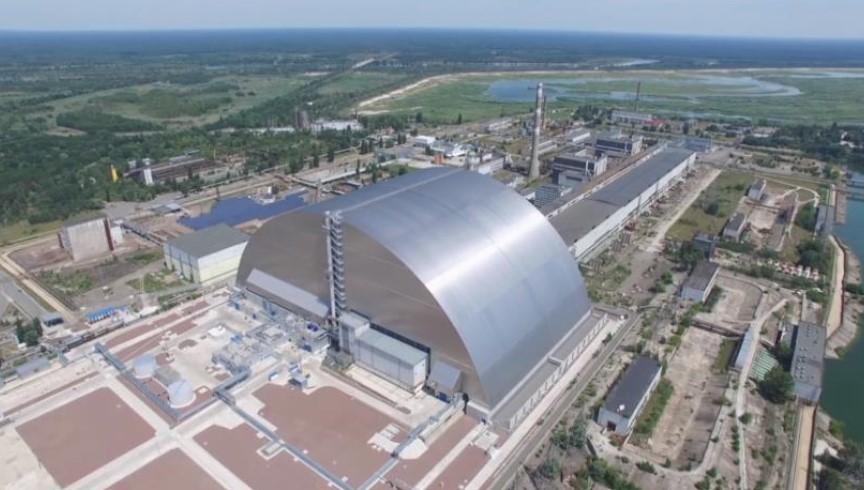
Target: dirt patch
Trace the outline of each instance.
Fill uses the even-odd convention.
[[[108,388],[101,388],[17,427],[18,432],[60,487],[68,486],[152,438],[156,431],[130,407]]]
[[[665,375],[674,387],[674,392],[657,426],[650,444],[650,449],[661,461],[668,457],[677,468],[701,461],[708,444],[712,427],[720,410],[727,381],[728,375],[714,373],[712,369],[716,358],[720,354],[723,337],[695,328],[689,328],[683,338],[681,345],[670,363]]]
[[[195,441],[223,465],[249,486],[257,490],[282,490],[286,488],[293,488],[313,490],[319,489],[324,490],[329,488],[328,483],[284,450],[267,460],[257,451],[271,443],[268,439],[259,435],[248,425],[243,425],[233,429],[229,429],[217,426],[211,426],[195,436]]]
[[[172,449],[134,472],[125,478],[111,486],[108,490],[150,490],[160,488],[175,488],[187,490],[208,490],[222,487],[183,452],[178,449]]]

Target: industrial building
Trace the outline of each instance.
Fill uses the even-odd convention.
[[[582,173],[590,179],[606,172],[608,163],[608,158],[604,153],[599,156],[595,156],[586,150],[572,153],[566,153],[556,156],[552,161],[551,166],[553,173],[564,171],[574,171]]]
[[[695,163],[695,153],[685,149],[668,147],[655,150],[623,175],[586,197],[552,212],[549,217],[552,224],[567,244],[575,257],[581,260],[604,244],[630,220],[641,214],[681,176]]]
[[[713,258],[717,245],[717,240],[715,236],[702,232],[695,235],[692,241],[693,248],[702,252],[704,259],[709,260]]]
[[[176,273],[185,279],[200,285],[207,285],[217,282],[228,280],[236,274],[239,263],[249,237],[246,234],[224,224],[220,224],[175,238],[163,244],[163,250],[166,268]]]
[[[631,431],[635,422],[660,380],[662,373],[662,365],[655,359],[644,356],[638,356],[629,366],[607,396],[598,413],[597,420],[599,424],[608,430],[622,436],[627,436]]]
[[[605,154],[609,156],[618,158],[631,156],[642,151],[643,137],[639,135],[627,136],[622,133],[616,132],[597,136],[594,143],[594,149],[598,152]]]
[[[698,303],[704,303],[710,295],[716,283],[720,267],[716,264],[709,261],[701,261],[695,267],[683,285],[680,294],[682,299],[692,301]]]
[[[202,157],[195,151],[171,158],[166,161],[154,164],[148,157],[139,161],[129,161],[130,170],[124,176],[135,180],[148,186],[173,181],[179,182],[184,181],[195,176],[204,177],[211,174],[215,178],[222,176],[224,172],[215,172],[216,167],[225,167],[218,162]]]
[[[432,146],[436,142],[437,138],[435,136],[427,135],[418,135],[413,138],[413,146],[418,147],[424,148]]]
[[[58,235],[60,246],[71,255],[74,261],[80,261],[100,256],[109,253],[123,241],[123,233],[120,226],[113,226],[104,215],[100,215],[80,217],[69,220],[64,223]]]
[[[713,142],[711,138],[689,137],[685,137],[677,140],[673,143],[673,145],[699,153],[709,153],[713,147]]]
[[[611,116],[611,120],[616,123],[623,124],[651,125],[655,119],[653,115],[649,113],[636,112],[632,111],[613,110]]]
[[[563,375],[607,323],[606,314],[593,310],[577,265],[545,217],[517,193],[491,178],[460,169],[432,168],[411,173],[281,215],[265,224],[249,241],[239,269],[238,282],[250,302],[260,305],[274,321],[297,314],[328,327],[341,356],[350,354],[358,365],[411,390],[422,372],[426,388],[444,399],[464,400],[470,414],[510,430],[517,425]]]
[[[585,128],[578,128],[567,133],[565,137],[571,144],[583,144],[589,142],[591,138],[592,134],[590,130]]]
[[[765,179],[758,179],[752,183],[748,190],[747,196],[751,199],[755,201],[761,201],[765,195],[765,191],[767,187],[767,183]]]
[[[812,403],[817,403],[821,395],[822,387],[822,375],[824,367],[824,360],[826,340],[826,327],[819,325],[802,321],[795,329],[793,357],[790,370],[794,383],[794,391],[797,398]]]
[[[408,391],[419,392],[423,387],[428,371],[428,356],[423,350],[373,329],[368,321],[355,315],[353,317],[360,320],[351,328],[349,353],[353,356],[354,362],[370,371],[375,373]]]
[[[543,184],[536,189],[534,196],[534,200],[535,206],[542,209],[556,201],[562,197],[571,193],[574,188],[569,186],[556,184]]]
[[[729,220],[723,230],[722,236],[727,239],[736,241],[740,241],[744,233],[746,225],[746,216],[742,213],[735,213]]]

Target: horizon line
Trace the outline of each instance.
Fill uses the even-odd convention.
[[[532,33],[588,35],[633,36],[712,39],[727,40],[780,41],[833,42],[864,42],[864,37],[837,37],[803,36],[799,37],[787,36],[766,36],[738,34],[670,33],[625,31],[589,30],[572,30],[557,28],[486,27],[401,26],[320,26],[302,27],[296,26],[274,27],[138,27],[62,29],[43,28],[12,28],[0,27],[0,34],[129,34],[152,33],[196,33],[221,32],[287,31],[420,31],[463,32],[512,33]]]

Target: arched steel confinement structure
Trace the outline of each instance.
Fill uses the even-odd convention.
[[[591,307],[579,269],[563,242],[546,218],[519,194],[488,177],[464,170],[435,168],[415,172],[276,217],[267,223],[252,237],[244,253],[238,275],[238,284],[269,301],[291,309],[297,299],[286,291],[301,291],[320,305],[329,303],[329,291],[325,213],[339,211],[343,225],[345,284],[348,307],[383,328],[428,348],[433,363],[444,361],[462,372],[461,388],[474,402],[492,412],[575,326],[589,315]]]

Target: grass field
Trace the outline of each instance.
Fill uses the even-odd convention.
[[[0,246],[8,245],[29,237],[58,230],[61,225],[61,221],[55,221],[35,224],[31,224],[25,221],[21,221],[7,225],[0,225]]]
[[[681,217],[670,229],[666,236],[668,240],[684,241],[691,240],[696,233],[701,231],[714,235],[719,235],[729,218],[735,211],[740,200],[745,194],[748,187],[755,178],[752,174],[730,171],[724,171],[718,177],[685,212]],[[717,203],[716,213],[710,214],[708,210],[711,203]]]
[[[458,76],[364,108],[368,110],[406,112],[422,111],[428,120],[446,122],[456,119],[461,112],[465,121],[484,119],[528,111],[533,102],[533,88],[540,80],[546,83],[550,95],[548,105],[553,110],[584,104],[625,107],[632,105],[637,81],[642,81],[640,109],[668,115],[686,114],[734,118],[765,119],[789,122],[842,123],[864,123],[864,71],[848,70],[825,71],[798,69],[773,70],[690,71],[631,71],[531,74],[489,74]]]
[[[196,85],[182,85],[158,83],[102,91],[53,101],[49,104],[50,110],[34,114],[56,122],[57,115],[84,110],[93,110],[134,120],[157,123],[172,127],[191,127],[215,122],[221,117],[264,103],[276,97],[287,94],[309,81],[311,77],[245,76],[231,76]]]
[[[407,76],[393,73],[373,72],[355,72],[338,79],[321,87],[318,92],[325,95],[362,92],[373,89],[403,80],[408,80]]]

